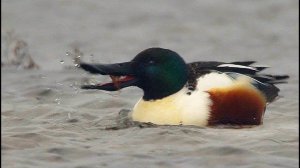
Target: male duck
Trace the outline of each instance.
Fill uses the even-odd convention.
[[[136,104],[131,112],[131,116],[134,121],[145,122],[149,122],[160,125],[184,125],[207,126],[222,124],[245,125],[257,125],[262,124],[266,104],[272,102],[278,95],[279,89],[273,84],[285,83],[288,75],[280,75],[258,74],[258,72],[266,68],[261,66],[250,66],[255,61],[223,63],[225,62],[195,62],[187,64],[177,53],[168,49],[158,48],[149,48],[138,54],[132,61],[123,63],[111,64],[93,64],[81,63],[80,67],[93,74],[110,75],[112,79],[112,83],[93,85],[85,85],[81,87],[84,89],[97,89],[110,91],[114,91],[131,86],[136,86],[140,88],[144,91],[144,95]]]

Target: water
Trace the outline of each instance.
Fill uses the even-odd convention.
[[[2,104],[1,108],[2,126],[2,167],[156,167],[298,167],[299,147],[298,124],[299,108],[298,19],[298,0],[278,1],[271,0],[261,1],[240,1],[228,0],[212,1],[208,0],[202,1],[142,1],[132,0],[124,2],[116,0],[92,1],[36,1],[30,0],[26,1],[3,1],[1,34],[14,29],[16,37],[27,42],[31,56],[40,67],[39,71],[19,69],[4,64],[2,68]],[[79,85],[90,82],[98,83],[106,81],[107,77],[90,75],[74,66],[77,62],[72,60],[79,56],[82,61],[90,62],[113,63],[131,60],[141,50],[156,46],[169,48],[179,53],[188,62],[200,60],[238,61],[255,60],[260,65],[267,65],[272,67],[265,70],[266,73],[287,74],[291,77],[288,84],[279,85],[281,98],[268,106],[262,126],[239,129],[231,127],[204,128],[183,126],[157,126],[132,123],[125,115],[143,94],[138,88],[127,88],[119,92],[91,91],[81,90]],[[9,46],[8,41],[1,37],[3,46]],[[0,49],[3,54],[11,50]]]

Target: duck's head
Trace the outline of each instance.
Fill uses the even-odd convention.
[[[140,88],[144,91],[143,99],[147,100],[156,99],[160,99],[167,96],[177,92],[186,84],[188,77],[187,65],[183,59],[175,52],[168,49],[158,48],[149,48],[139,53],[132,61],[128,62],[113,64],[91,64],[81,63],[80,67],[94,74],[109,75],[112,79],[113,82],[99,85],[85,85],[81,87],[84,89],[97,89],[111,91],[119,90],[120,89],[131,86],[136,86]]]

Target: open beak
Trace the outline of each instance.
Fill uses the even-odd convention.
[[[111,77],[112,81],[113,82],[103,84],[89,85],[84,85],[80,88],[85,89],[96,89],[110,91],[114,91],[127,87],[132,86],[136,86],[138,80],[134,75],[132,68],[132,63],[130,62],[123,62],[125,63],[111,64],[96,64],[80,63],[80,67],[85,70],[93,74],[109,75]]]

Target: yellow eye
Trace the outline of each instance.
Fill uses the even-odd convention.
[[[154,60],[151,60],[147,63],[152,64],[156,63],[155,62]]]

